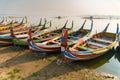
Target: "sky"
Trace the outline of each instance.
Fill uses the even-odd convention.
[[[0,14],[27,14],[44,15],[51,15],[49,16],[56,15],[67,15],[65,16],[69,15],[73,16],[74,15],[120,15],[120,0],[0,0]]]

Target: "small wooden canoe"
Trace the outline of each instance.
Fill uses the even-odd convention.
[[[12,23],[13,23],[13,19],[10,23],[6,24],[3,22],[0,27],[0,31],[5,29],[9,29]],[[13,25],[18,25],[19,23],[16,24],[16,23]]]
[[[10,26],[11,22],[14,22],[12,21],[10,22],[10,21],[7,20],[7,18],[6,18],[6,21],[5,18],[3,17],[2,21],[0,22],[0,27],[4,27],[4,26]],[[17,22],[18,24],[20,24]],[[16,22],[15,22],[16,23]],[[17,24],[16,25],[17,25]]]
[[[27,45],[28,31],[28,30],[23,32],[22,30],[22,32],[18,32],[14,34],[14,33],[13,29],[11,33],[12,33],[12,41],[14,45],[24,46],[28,46]],[[34,34],[38,32],[39,31],[41,31],[49,28],[50,26],[51,28],[51,20],[50,23],[49,21],[50,25],[49,27],[46,27],[46,24],[48,24],[46,21],[46,19],[43,25],[41,24],[41,20],[39,24],[40,25],[38,25],[34,27],[33,26],[29,28],[32,28],[32,33]],[[33,40],[37,42],[38,40],[37,39]]]
[[[63,28],[58,32],[59,31],[55,31],[50,33],[49,32],[49,37],[47,37],[48,34],[47,34],[43,36],[45,38],[41,38],[41,42],[37,43],[33,42],[30,30],[29,32],[29,36],[28,40],[29,42],[29,46],[30,50],[37,52],[57,52],[61,50],[61,34],[62,36],[61,31]],[[76,40],[77,43],[78,38],[80,38],[90,33],[92,31],[92,27],[91,28],[91,30],[83,29],[83,28],[85,24],[86,20],[85,20],[81,28],[75,31],[72,31],[70,28],[69,31],[69,42],[68,40],[69,46],[75,43],[75,41],[73,42],[71,41]],[[73,21],[72,24],[71,28],[73,28]],[[74,38],[76,37],[73,37],[73,35],[78,37]],[[91,26],[92,26],[93,23],[92,21]],[[66,28],[65,26],[64,28]],[[83,34],[84,32],[84,35]],[[51,36],[53,37],[50,37]]]
[[[28,25],[27,18],[24,24],[24,17],[23,20],[22,19],[21,23],[18,24],[17,22],[13,23],[13,20],[9,25],[9,26],[0,27],[0,36],[2,34],[6,34],[10,33],[10,27],[13,27],[15,32],[16,31],[17,31],[25,29]]]
[[[12,40],[16,39],[17,36],[17,39],[25,39],[26,38],[27,39],[28,35],[27,36],[28,31],[27,27],[25,30],[15,31],[14,33],[12,26],[10,29],[11,33],[5,34],[0,35],[0,46],[6,46],[11,45],[15,42]],[[43,27],[41,23],[42,21],[42,19],[41,19],[39,24],[35,26],[31,26],[32,28],[32,32],[34,32],[39,30],[45,28],[43,24]],[[19,42],[18,40],[17,42]],[[26,40],[26,41],[27,41],[27,40]]]
[[[94,34],[93,36],[88,39],[84,38],[81,38],[77,43],[72,46],[69,47],[67,43],[68,39],[67,40],[68,36],[68,31],[67,29],[63,31],[62,42],[61,53],[63,61],[64,60],[72,61],[79,60],[87,60],[95,58],[104,54],[111,49],[116,45],[117,41],[118,38],[117,38],[119,30],[118,24],[117,26],[116,33],[114,33],[106,32],[107,28],[107,26],[102,32]]]
[[[29,48],[31,51],[40,52],[49,52],[60,51],[60,43],[59,45],[60,42],[61,32],[64,27],[65,29],[68,22],[68,20],[67,20],[62,28],[52,28],[46,31],[43,31],[43,34],[41,31],[41,34],[33,37],[31,34],[32,33],[30,28],[29,30],[29,34],[28,32],[29,35],[28,40],[28,44]],[[33,39],[35,39],[35,37],[39,39],[39,43],[34,42]],[[71,30],[72,30],[73,26],[73,21],[72,24],[71,28],[68,29]]]

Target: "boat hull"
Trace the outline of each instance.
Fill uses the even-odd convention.
[[[12,45],[12,37],[10,36],[0,36],[0,46],[5,46]]]
[[[102,31],[104,32],[97,33],[92,36],[91,37],[87,39],[83,38],[78,41],[78,43],[77,43],[71,47],[70,48],[67,44],[67,36],[68,38],[67,33],[68,35],[67,30],[64,30],[63,34],[64,40],[62,40],[62,44],[61,51],[62,59],[65,60],[75,61],[76,60],[88,60],[93,59],[102,55],[106,53],[111,49],[117,44],[118,36],[117,38],[118,34],[119,28],[117,25],[116,33],[114,33],[106,32],[106,30],[108,29],[104,28],[107,29]]]

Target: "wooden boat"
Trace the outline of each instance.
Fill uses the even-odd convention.
[[[10,34],[10,29],[6,29],[4,30],[0,30],[0,46],[5,46],[13,44],[12,43],[12,38]],[[22,24],[23,22],[23,21],[22,19],[21,25],[19,23],[18,27],[23,25],[24,25],[23,27],[26,25]],[[12,24],[12,23],[13,22],[9,23]],[[5,35],[5,33],[6,33],[6,34]]]
[[[7,26],[11,23],[11,22],[7,20],[7,17],[5,21],[5,19],[4,16],[2,20],[0,23],[0,27]]]
[[[0,29],[1,31],[3,27],[3,30],[5,26],[5,29],[10,27],[11,26],[11,22],[14,26],[16,26],[20,24],[19,22],[12,19],[10,22],[7,18],[8,17],[3,17],[2,21],[0,23]]]
[[[70,61],[81,60],[87,60],[95,58],[104,54],[111,49],[116,45],[117,41],[118,38],[117,38],[119,30],[118,24],[117,26],[116,33],[114,33],[106,32],[107,28],[107,26],[102,32],[94,34],[93,36],[88,39],[84,38],[82,38],[75,44],[69,47],[67,43],[68,39],[67,40],[68,36],[68,31],[67,29],[63,30],[62,42],[61,51],[62,59],[66,61]]]
[[[60,39],[61,36],[61,32],[63,28],[66,28],[66,26],[68,22],[68,20],[65,22],[64,26],[62,28],[58,28],[56,29],[56,28],[53,28],[51,29],[46,32],[45,30],[44,33],[41,34],[40,35],[35,36],[34,37],[31,35],[32,32],[31,32],[31,29],[30,28],[28,34],[30,36],[28,37],[28,46],[29,46],[29,49],[36,52],[53,52],[53,51],[60,51],[60,44],[54,44],[54,43],[57,43],[53,41],[53,42],[51,40],[57,40],[57,39]],[[38,39],[40,39],[40,42],[39,43],[34,42],[33,40],[35,37],[38,37]],[[68,29],[71,30],[74,27],[72,26],[71,28]],[[44,45],[44,44],[48,44],[51,43],[51,45]],[[59,43],[60,43],[60,40],[59,40]],[[38,44],[40,44],[39,46]],[[53,43],[54,45],[52,45]],[[42,47],[43,49],[41,49]],[[72,25],[73,25],[73,22]],[[41,46],[43,46],[41,47]],[[50,42],[49,41],[50,41]]]
[[[11,32],[12,33],[4,34],[0,35],[0,46],[6,46],[11,45],[14,43],[12,42],[14,37],[17,37],[17,39],[24,39],[28,37],[27,32],[28,34],[28,29],[23,30],[16,32],[14,32],[12,27],[10,28]],[[41,19],[39,24],[35,26],[31,26],[32,28],[32,32],[35,32],[41,29],[44,29],[45,27],[46,22],[42,25],[41,21],[42,23],[42,19]]]
[[[93,59],[89,60],[79,61],[73,61],[75,62],[71,64],[82,66],[80,65],[85,66],[90,69],[94,69],[98,68],[106,63],[108,63],[111,58],[115,56],[115,51],[113,50],[109,50],[107,53],[100,56],[98,57],[100,58],[97,57]],[[60,61],[62,60],[58,59],[57,61]],[[65,61],[67,62],[63,61],[65,63],[70,61]],[[59,65],[61,64],[58,62],[58,66]]]
[[[25,46],[27,46],[27,41],[28,33],[27,35],[28,31],[28,30],[23,32],[23,31],[18,33],[18,32],[14,34],[14,31],[13,30],[11,31],[12,35],[12,41],[14,45]],[[33,35],[34,34],[37,33],[37,32],[42,30],[47,29],[50,27],[51,27],[51,21],[48,23],[50,23],[49,27],[46,27],[46,24],[48,24],[46,21],[46,19],[43,25],[41,23],[42,19],[38,25],[33,27],[34,26],[31,26],[32,30]],[[39,40],[33,40],[37,42]]]
[[[13,19],[12,21],[8,23],[6,22],[1,23],[0,28],[0,30],[8,29],[11,25],[13,23]]]
[[[27,19],[25,17],[26,20],[24,24],[24,17],[22,21],[21,22],[21,23],[18,24],[18,22],[14,22],[14,24],[12,20],[11,22],[8,26],[0,27],[0,36],[2,34],[6,34],[10,33],[10,27],[14,27],[14,31],[17,31],[22,30],[26,28],[28,24]]]
[[[29,30],[29,36],[28,41],[29,45],[29,49],[36,52],[56,52],[57,50],[57,52],[61,50],[61,42],[60,44],[61,40],[61,31],[63,28],[59,31],[59,33],[54,31],[54,32],[49,33],[49,37],[47,35],[45,36],[44,34],[44,38],[41,38],[41,42],[37,43],[33,42],[31,34],[31,30]],[[72,45],[73,44],[72,39],[74,39],[72,36],[74,35],[74,36],[78,35],[78,37],[82,37],[84,35],[80,35],[82,34],[81,31],[84,33],[84,32],[87,33],[91,32],[92,30],[93,29],[89,30],[86,29],[85,31],[83,28],[86,21],[87,20],[85,20],[81,28],[76,31],[73,31],[71,30],[73,27],[73,21],[72,24],[71,29],[70,28],[69,31],[70,36],[68,37],[72,40],[69,40],[68,44],[69,42],[69,46]],[[51,35],[52,37],[51,39],[50,37]],[[65,26],[64,28],[66,28]],[[75,39],[76,40],[76,37]],[[49,39],[51,40],[48,40]],[[71,43],[72,41],[72,44]]]
[[[78,42],[79,39],[84,37],[89,38],[93,28],[93,21],[91,19],[91,28],[89,29],[84,29],[84,26],[86,22],[86,20],[85,20],[82,26],[83,27],[81,27],[77,30],[69,33],[68,38],[68,46],[70,46]]]
[[[5,20],[4,16],[2,20],[0,23],[0,30],[9,28],[10,26],[11,28],[11,24],[14,26],[16,26],[20,24],[18,21],[14,20],[8,21],[6,16],[6,20]]]

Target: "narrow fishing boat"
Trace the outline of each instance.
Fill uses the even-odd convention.
[[[9,23],[8,24],[3,22],[0,27],[0,31],[5,29],[9,29],[11,25],[13,22],[13,20]],[[16,23],[16,25],[17,25],[17,24]]]
[[[0,23],[0,27],[8,26],[9,28],[9,24],[10,25],[12,21],[11,22],[7,20],[7,16],[6,19],[4,16],[2,20]]]
[[[89,29],[84,29],[84,26],[86,22],[86,20],[85,20],[82,26],[83,27],[81,27],[77,30],[69,33],[68,38],[68,46],[70,46],[78,42],[79,39],[84,37],[89,38],[93,28],[93,20],[91,20],[91,28]]]
[[[19,25],[20,23],[16,20],[11,19],[11,22],[10,19],[9,21],[7,17],[3,17],[2,21],[0,23],[0,30],[5,29],[9,28],[8,29],[11,27],[11,23],[13,27]],[[24,17],[22,20],[23,22]]]
[[[66,27],[62,28],[59,32],[60,33],[56,32],[58,33],[54,32],[49,33],[49,34],[48,38],[46,34],[46,37],[44,34],[44,38],[39,39],[41,40],[41,42],[37,43],[33,42],[31,34],[31,30],[29,30],[29,36],[28,41],[30,50],[37,52],[56,52],[57,50],[57,52],[61,50],[61,33],[62,29],[67,28]],[[81,28],[76,31],[72,31],[73,26],[73,22],[72,20],[72,25],[70,29],[69,30],[69,36],[70,34],[69,39],[69,43],[68,41],[69,45],[69,46],[75,43],[76,42],[72,42],[73,39],[77,40],[78,36],[79,38],[84,36],[86,35],[82,35],[81,31],[82,32],[86,34],[91,32],[92,31],[92,27],[91,30],[83,29],[84,26],[86,22],[86,20],[85,20]],[[75,37],[73,37],[73,34],[74,36],[78,35],[75,39]]]
[[[22,30],[16,32],[16,30],[14,33],[13,28],[12,26],[10,29],[10,32],[12,33],[4,34],[0,35],[0,46],[5,46],[12,45],[14,42],[15,40],[15,43],[17,39],[20,39],[24,39],[28,37],[27,32],[28,34],[28,29]],[[32,32],[34,32],[41,29],[44,29],[45,27],[46,21],[43,25],[42,23],[42,19],[41,19],[39,24],[35,26],[29,26],[32,27]],[[16,40],[16,36],[17,38]],[[19,41],[17,41],[17,42],[18,42]]]
[[[66,29],[63,30],[62,41],[61,51],[62,59],[66,61],[70,61],[81,60],[87,60],[95,58],[104,54],[115,46],[117,42],[119,29],[118,25],[117,23],[116,33],[106,32],[107,28],[107,26],[102,32],[94,34],[93,36],[88,39],[84,38],[79,39],[79,41],[75,44],[69,47],[67,43],[68,41],[68,30]]]
[[[28,24],[27,18],[25,18],[26,20],[24,24],[24,17],[22,21],[21,22],[21,23],[18,24],[17,22],[12,23],[14,22],[12,20],[10,24],[9,25],[9,26],[0,27],[0,36],[2,34],[6,34],[10,33],[10,27],[14,27],[14,31],[17,31],[22,30],[26,28]]]
[[[28,45],[30,50],[37,52],[45,52],[43,51],[48,52],[59,51],[60,49],[60,44],[54,44],[57,43],[53,41],[53,42],[49,40],[56,40],[60,38],[61,37],[61,33],[62,29],[66,28],[66,26],[68,22],[68,20],[67,20],[62,28],[55,28],[55,27],[50,29],[46,31],[40,32],[42,33],[36,36],[32,36],[31,33],[32,33],[30,28],[28,34],[29,35],[28,38]],[[37,38],[39,39],[39,43],[37,43],[33,41],[36,37]],[[67,28],[70,30],[72,30],[73,26],[73,21],[72,24],[71,28]],[[45,48],[47,49],[42,49],[41,51],[41,46]],[[52,44],[50,45],[44,45],[46,44]],[[60,39],[58,42],[60,43]],[[35,48],[39,47],[38,48],[38,49]],[[46,50],[49,49],[51,50]],[[55,45],[52,45],[53,44]]]
[[[15,33],[13,32],[15,31],[11,30],[12,40],[13,44],[16,45],[23,46],[27,46],[27,40],[28,34],[28,30],[23,32],[24,31]],[[47,29],[50,27],[51,27],[51,21],[48,23],[50,23],[49,27],[46,27],[46,24],[48,24],[46,20],[45,21],[43,25],[41,23],[42,20],[41,19],[39,25],[34,27],[32,26],[31,25],[32,31],[33,35],[34,34],[38,32],[39,31]],[[39,40],[35,39],[37,40],[33,40],[37,42]]]

